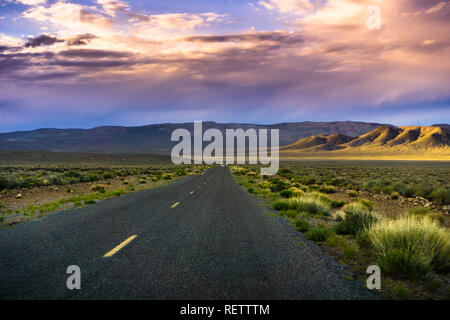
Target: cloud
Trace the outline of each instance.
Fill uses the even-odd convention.
[[[90,33],[86,33],[84,34],[80,34],[70,38],[66,40],[66,43],[70,46],[77,46],[86,45],[91,42],[90,41],[90,40],[98,38],[98,37]]]
[[[46,3],[46,0],[16,0],[19,2],[23,4],[32,6],[35,5]]]
[[[121,13],[128,12],[130,9],[129,5],[128,3],[123,1],[107,0],[97,0],[97,3],[100,4],[107,14],[112,17],[115,17],[117,12],[123,12]]]
[[[101,14],[95,7],[91,7],[84,5],[59,1],[48,6],[41,5],[32,7],[22,13],[23,18],[36,20],[41,23],[45,23],[64,30],[71,30],[76,33],[80,33],[80,31],[86,30],[98,32],[111,29],[114,23],[112,19]]]
[[[445,8],[448,4],[448,2],[439,2],[439,3],[433,6],[427,10],[425,12],[429,14],[431,13],[435,13],[440,11]]]
[[[262,6],[268,10],[276,10],[282,13],[288,13],[292,14],[301,15],[310,12],[316,8],[318,1],[310,0],[269,0],[265,1],[259,1],[258,4]]]
[[[295,44],[304,41],[299,33],[292,33],[286,32],[277,31],[273,32],[262,32],[242,34],[215,35],[203,36],[196,36],[188,37],[181,40],[192,42],[208,43],[212,43],[219,42],[217,43],[230,42],[254,42],[259,43],[267,41],[272,41],[279,44],[283,43],[286,44]]]
[[[29,40],[25,45],[25,47],[33,47],[31,48],[38,47],[44,45],[51,45],[58,42],[64,42],[64,40],[56,39],[58,38],[47,35],[43,34],[39,36],[34,38],[29,38]]]
[[[134,14],[129,14],[129,21],[135,28],[132,32],[139,37],[157,39],[164,39],[169,36],[178,35],[188,32],[200,27],[209,27],[214,23],[221,22],[227,15],[210,12],[197,14],[185,13],[171,13],[150,15]]]
[[[135,54],[129,52],[109,51],[105,50],[85,49],[72,49],[70,50],[61,51],[57,54],[64,57],[77,58],[91,59],[112,58],[121,58],[130,57]]]
[[[95,7],[59,1],[26,9],[26,15],[48,27],[49,39],[27,41],[0,33],[0,78],[8,83],[8,90],[0,87],[0,94],[21,96],[24,84],[37,92],[45,92],[55,98],[42,108],[66,104],[67,113],[74,107],[89,115],[95,107],[105,114],[126,114],[134,112],[147,119],[178,114],[224,115],[241,112],[245,107],[247,119],[273,119],[273,110],[280,110],[278,117],[288,120],[325,115],[354,114],[354,110],[371,110],[368,115],[376,115],[377,108],[395,107],[413,103],[427,105],[429,101],[448,99],[450,90],[450,60],[449,11],[438,1],[403,0],[377,2],[381,9],[382,29],[370,31],[366,26],[368,1],[362,0],[293,1],[266,1],[258,3],[262,11],[268,9],[276,23],[276,28],[269,25],[261,32],[233,26],[226,14],[210,12],[202,13],[175,12],[156,14],[135,11],[124,1],[98,1]],[[81,26],[66,27],[65,21],[71,9],[79,10]],[[27,94],[22,103],[32,105],[36,99]]]

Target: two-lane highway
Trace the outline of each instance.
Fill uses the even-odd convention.
[[[283,219],[266,215],[267,209],[257,205],[255,199],[236,184],[228,168],[216,167],[199,176],[188,176],[168,186],[144,191],[105,201],[85,208],[52,214],[39,221],[25,223],[0,231],[0,298],[5,299],[370,299],[374,296],[358,282],[345,280],[345,270],[314,244],[306,240],[302,246],[295,238],[302,236]],[[81,270],[81,290],[69,290],[66,286],[68,265],[78,265]]]

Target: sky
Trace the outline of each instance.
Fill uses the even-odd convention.
[[[105,0],[82,1],[34,0],[0,0],[0,132],[45,128],[88,128],[103,125],[137,126],[155,123],[205,121],[267,124],[300,121],[358,121],[388,123],[396,125],[428,125],[450,122],[450,1],[432,0],[182,0],[125,1]]]

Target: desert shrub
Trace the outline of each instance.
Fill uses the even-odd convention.
[[[172,179],[172,174],[167,173],[163,173],[161,177],[162,177],[162,179],[168,180]]]
[[[342,254],[344,259],[347,260],[354,259],[356,256],[357,252],[357,248],[353,246],[347,246],[342,249]]]
[[[327,229],[322,226],[318,226],[318,227],[313,228],[307,232],[306,232],[305,236],[306,234],[307,239],[315,241],[325,241],[331,234],[330,230]]]
[[[293,171],[289,170],[291,169],[286,168],[282,168],[278,171],[278,175],[286,178],[291,178],[293,175]]]
[[[358,196],[358,192],[354,190],[350,190],[352,191],[347,192],[347,195],[350,197],[354,197]]]
[[[95,204],[97,202],[93,199],[90,199],[83,202],[87,205],[91,204]]]
[[[389,275],[400,277],[407,277],[411,279],[417,279],[429,271],[444,268],[448,268],[450,264],[450,233],[434,221],[426,217],[425,218],[404,216],[396,220],[381,221],[364,230],[367,240],[370,244],[370,246],[377,257],[381,269]]]
[[[281,210],[288,210],[290,207],[290,203],[283,199],[281,200],[275,201],[273,204],[273,208],[276,210],[280,211]]]
[[[438,280],[434,279],[434,280],[429,281],[426,285],[427,290],[433,293],[440,289],[442,286],[442,282]]]
[[[336,200],[332,200],[331,203],[331,207],[334,208],[340,208],[347,204],[347,202],[345,201]]]
[[[4,220],[4,217],[0,214],[0,222],[1,224]]]
[[[118,190],[111,191],[107,193],[106,192],[106,196],[110,197],[115,196],[115,197],[119,197],[127,192],[124,191],[126,190],[120,189],[116,189]]]
[[[392,191],[390,195],[392,199],[398,199],[400,196],[399,192],[395,191],[393,193]]]
[[[140,184],[146,184],[147,182],[148,181],[144,178],[140,178],[139,181]]]
[[[279,210],[283,210],[294,209],[292,210],[307,212],[313,214],[317,214],[330,215],[330,204],[331,202],[329,198],[319,193],[306,193],[298,197],[291,198],[285,199],[281,199],[277,201],[273,204],[274,209]]]
[[[282,216],[286,216],[290,218],[295,218],[298,214],[299,213],[295,210],[289,209],[290,210],[285,210],[280,212],[280,213]]]
[[[5,177],[1,176],[0,177],[0,190],[3,190],[8,188],[8,181]]]
[[[374,205],[372,202],[366,199],[358,199],[358,203],[359,202],[365,206],[371,211],[373,209]]]
[[[411,293],[410,289],[406,287],[402,284],[400,284],[396,286],[393,291],[396,298],[402,300],[407,300],[410,298],[411,294]]]
[[[60,208],[60,203],[58,202],[50,202],[52,203],[47,203],[40,206],[38,209],[40,213],[45,213],[54,211]]]
[[[309,231],[310,227],[310,226],[309,222],[299,217],[298,216],[295,220],[295,225],[297,230],[301,232],[305,232]]]
[[[90,190],[95,192],[104,193],[106,192],[105,187],[106,186],[102,185],[98,184],[99,185],[95,185],[91,186]]]
[[[158,177],[156,176],[152,176],[151,180],[154,181],[152,182],[158,181]]]
[[[359,202],[354,202],[344,206],[342,209],[343,216],[343,220],[336,225],[335,229],[338,234],[351,234],[355,235],[362,231],[364,228],[369,227],[373,224],[378,221],[378,218],[374,215],[370,213],[368,208]]]
[[[335,186],[329,185],[324,185],[320,187],[319,186],[319,191],[325,193],[335,193],[337,192],[337,188]]]
[[[104,173],[103,174],[103,178],[106,179],[112,179],[116,177],[116,176],[115,172],[109,171]]]
[[[248,192],[254,194],[255,193],[255,189],[251,187],[247,189]]]
[[[294,193],[294,191],[290,189],[285,189],[279,192],[280,196],[285,197],[283,198],[288,198],[292,196]]]
[[[279,192],[285,189],[289,188],[289,184],[285,182],[280,179],[272,179],[270,182],[270,188],[272,192]]]
[[[334,234],[327,238],[327,244],[332,247],[336,247],[345,248],[347,245],[347,240],[342,236]]]
[[[432,211],[428,208],[422,207],[418,208],[412,208],[408,210],[408,214],[412,215],[416,215],[423,216],[428,214]]]
[[[433,202],[438,205],[446,205],[450,204],[450,189],[440,188],[431,192],[430,197]]]

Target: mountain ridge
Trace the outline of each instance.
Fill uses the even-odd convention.
[[[170,154],[171,149],[177,143],[170,140],[171,133],[178,128],[184,128],[193,133],[193,122],[185,123],[168,123],[129,127],[121,126],[100,126],[89,129],[71,128],[65,129],[42,128],[29,131],[18,131],[6,133],[0,133],[0,150],[28,150],[62,152],[69,152],[110,154],[117,153],[152,154]],[[280,129],[280,145],[286,145],[294,142],[301,138],[317,134],[328,134],[339,133],[350,136],[355,136],[363,134],[383,125],[378,123],[354,122],[350,121],[316,122],[309,121],[297,122],[289,122],[265,125],[259,124],[218,123],[211,121],[205,121],[202,126],[204,131],[210,128],[216,128],[224,132],[225,129],[249,128],[262,129]]]
[[[379,156],[381,157],[390,155],[395,156],[411,154],[414,158],[427,157],[431,157],[433,154],[445,159],[447,157],[450,161],[450,130],[445,127],[435,126],[411,126],[397,127],[386,125],[377,128],[369,132],[354,138],[346,137],[348,141],[331,145],[327,141],[334,135],[324,136],[319,136],[301,139],[289,145],[280,148],[280,152],[284,157],[289,156],[311,156],[320,152],[321,157],[335,157],[355,156],[359,154],[363,156],[371,155],[373,157]]]

